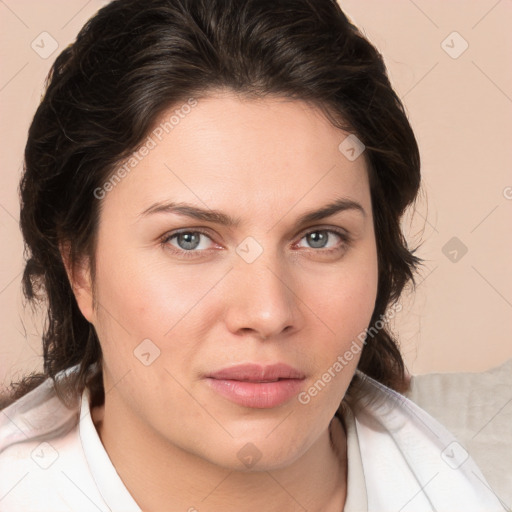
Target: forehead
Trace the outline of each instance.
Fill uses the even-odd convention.
[[[336,198],[342,195],[362,203],[369,209],[369,186],[364,154],[354,160],[349,160],[339,148],[349,134],[333,126],[318,108],[306,102],[282,98],[249,99],[229,93],[218,93],[196,101],[193,107],[173,106],[160,117],[133,159],[125,162],[125,176],[108,195],[105,202],[114,207],[120,200],[129,215],[139,213],[158,201],[185,201],[212,208],[228,207],[239,212],[238,217],[243,217],[244,210],[252,215],[272,211],[281,214],[283,209],[303,200],[304,207]]]

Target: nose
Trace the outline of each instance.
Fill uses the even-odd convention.
[[[228,328],[233,334],[248,336],[253,336],[265,340],[287,335],[301,329],[304,319],[301,311],[299,298],[294,286],[292,273],[284,268],[284,264],[280,262],[278,256],[268,256],[262,255],[254,262],[248,263],[240,259],[236,261],[234,267],[229,276],[229,296],[225,320]]]

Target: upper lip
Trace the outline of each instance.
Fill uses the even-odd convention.
[[[280,363],[265,365],[250,363],[227,367],[209,374],[208,377],[219,380],[232,380],[252,382],[269,382],[276,381],[280,379],[304,379],[305,375],[298,370],[284,363]]]

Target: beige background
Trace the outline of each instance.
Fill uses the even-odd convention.
[[[423,163],[423,194],[414,215],[404,221],[404,230],[413,246],[424,241],[418,254],[426,260],[415,296],[403,297],[404,308],[395,324],[409,370],[414,373],[438,371],[482,371],[512,357],[512,214],[512,69],[510,65],[512,49],[512,0],[448,1],[444,0],[340,0],[343,9],[384,54],[392,82],[405,104],[420,145]],[[0,179],[0,384],[29,370],[41,368],[40,347],[41,321],[23,309],[20,282],[23,263],[23,245],[18,226],[19,210],[17,192],[27,128],[41,94],[45,75],[59,51],[72,41],[83,23],[105,2],[98,0],[0,0],[0,102],[2,153]],[[58,44],[58,49],[48,57],[53,45]]]

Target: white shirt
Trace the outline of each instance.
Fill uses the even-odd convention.
[[[439,423],[408,399],[358,372],[355,377],[363,392],[363,398],[343,411],[343,422],[347,431],[348,485],[345,512],[430,512],[435,511],[458,512],[491,512],[504,510],[480,471],[464,449]],[[0,512],[33,512],[96,511],[137,512],[141,510],[123,483],[102,444],[91,417],[88,390],[83,393],[75,408],[67,409],[54,394],[52,382],[48,380],[0,413]]]

